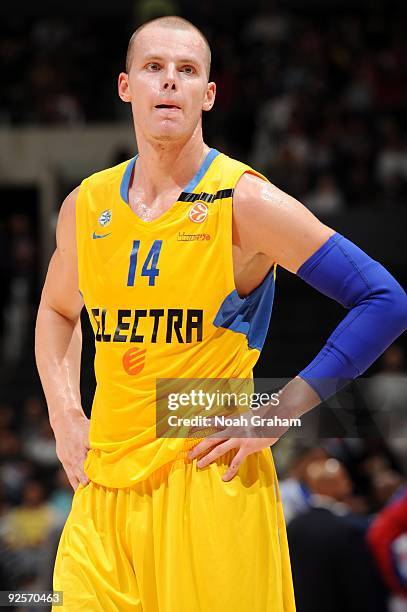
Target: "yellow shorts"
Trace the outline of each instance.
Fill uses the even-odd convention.
[[[115,612],[119,611],[152,612],[295,612],[295,606],[285,526],[272,455],[268,449],[249,455],[243,462],[237,475],[229,482],[222,481],[221,477],[237,451],[233,449],[213,463],[200,469],[185,456],[160,468],[144,481],[125,489],[106,488],[93,482],[76,490],[71,511],[61,536],[54,571],[54,590],[63,591],[64,606],[53,607],[53,611]]]

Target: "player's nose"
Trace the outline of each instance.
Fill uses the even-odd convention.
[[[169,65],[166,69],[163,76],[163,89],[166,90],[175,90],[177,89],[176,74],[175,66],[173,66]]]

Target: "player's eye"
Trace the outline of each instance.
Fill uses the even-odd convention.
[[[187,74],[194,74],[196,72],[194,67],[189,65],[188,65],[181,67],[181,70]]]
[[[149,62],[151,63],[147,64],[146,68],[151,71],[158,71],[160,67],[159,64],[154,62]]]

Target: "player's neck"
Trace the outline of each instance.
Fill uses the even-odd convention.
[[[162,193],[174,189],[181,189],[189,183],[200,167],[210,149],[202,140],[202,133],[199,138],[194,136],[185,143],[160,143],[138,140],[139,157],[137,161],[133,185],[137,185],[137,191],[144,191],[146,195],[153,198]]]

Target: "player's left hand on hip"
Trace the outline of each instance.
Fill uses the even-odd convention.
[[[241,464],[246,457],[251,454],[273,445],[279,438],[255,438],[251,437],[239,438],[223,438],[208,436],[194,447],[188,454],[189,459],[193,459],[200,455],[205,454],[197,461],[197,467],[201,468],[205,467],[229,451],[234,448],[238,449],[222,479],[224,481],[230,481],[237,473]],[[227,427],[223,432],[227,433]]]

